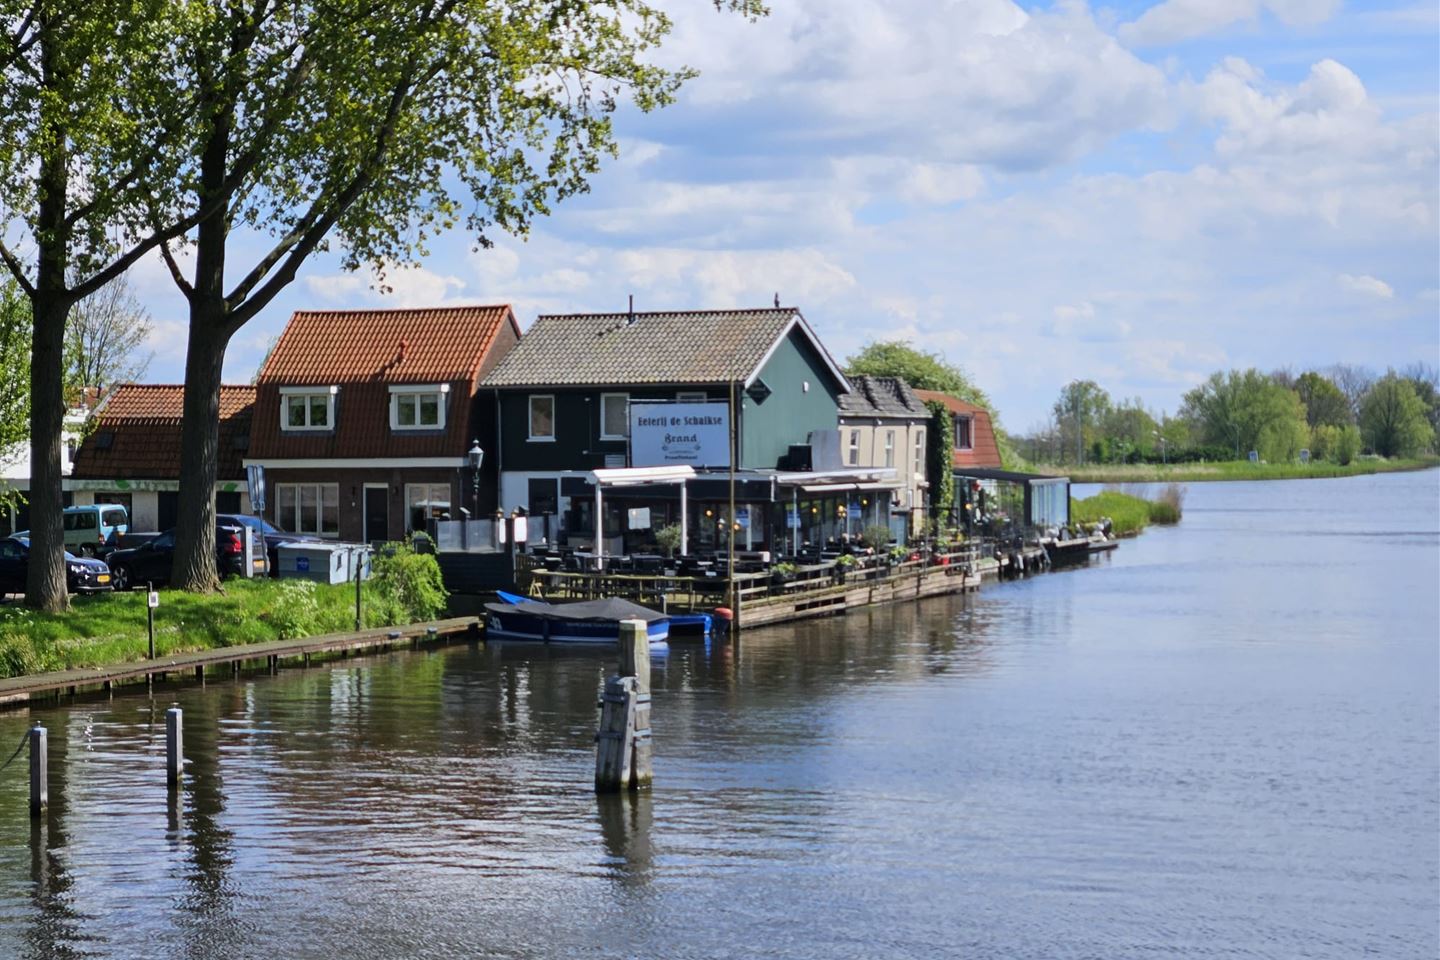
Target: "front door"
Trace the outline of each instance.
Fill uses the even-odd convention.
[[[364,525],[363,538],[366,542],[389,539],[388,522],[389,513],[388,504],[389,490],[387,486],[379,485],[367,485],[364,489]]]

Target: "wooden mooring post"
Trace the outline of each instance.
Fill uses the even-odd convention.
[[[30,809],[32,818],[40,818],[48,804],[48,734],[45,727],[36,724],[29,731]]]
[[[173,787],[178,785],[182,779],[183,771],[183,711],[178,707],[167,708],[165,717],[166,727],[166,782]]]
[[[626,620],[620,622],[620,674],[607,678],[604,689],[600,727],[597,736],[595,787],[601,793],[648,788],[653,780],[652,751],[650,720],[650,657],[646,622],[639,620]]]

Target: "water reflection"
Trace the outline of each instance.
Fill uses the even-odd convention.
[[[1295,536],[1333,514],[1333,489],[1272,488],[1285,512],[1266,513],[1264,490],[1192,491],[1193,521],[1134,540],[1098,567],[797,625],[746,631],[732,643],[677,645],[653,666],[656,782],[652,793],[597,798],[591,790],[598,695],[613,655],[481,644],[357,659],[299,669],[34,711],[51,728],[52,807],[31,825],[23,772],[0,778],[0,957],[269,956],[731,957],[743,943],[776,957],[1123,956],[1194,952],[1265,957],[1435,954],[1437,850],[1415,846],[1440,821],[1434,537]],[[1383,483],[1358,500],[1375,515],[1333,519],[1337,532],[1438,528],[1434,479],[1392,502]],[[187,774],[178,793],[163,782],[163,712],[173,699],[186,711]],[[0,743],[17,741],[31,717],[0,713]]]

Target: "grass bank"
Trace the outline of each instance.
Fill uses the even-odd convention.
[[[223,594],[202,595],[162,589],[155,617],[156,655],[212,649],[353,630],[355,614],[354,584],[316,584],[305,580],[226,580]],[[70,611],[50,615],[25,608],[17,599],[0,606],[0,677],[85,667],[98,667],[141,660],[148,654],[146,593],[138,591],[72,597]],[[446,599],[435,558],[401,551],[396,556],[376,559],[374,577],[362,586],[362,613],[365,627],[393,626],[433,619],[443,614]]]
[[[1440,466],[1440,457],[1431,456],[1417,459],[1373,459],[1358,460],[1346,465],[1330,463],[1252,463],[1244,461],[1174,464],[1101,464],[1080,466],[1040,465],[1035,468],[1037,472],[1068,476],[1075,482],[1124,483],[1187,482],[1298,479],[1342,477],[1389,472],[1419,470]]]
[[[1179,523],[1183,513],[1183,490],[1173,485],[1154,501],[1118,490],[1106,490],[1085,499],[1071,499],[1071,522],[1078,525],[1098,523],[1102,518],[1110,518],[1114,534],[1125,536],[1138,534],[1150,523]]]

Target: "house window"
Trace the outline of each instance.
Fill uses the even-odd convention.
[[[918,480],[925,477],[925,461],[926,457],[925,434],[923,430],[916,430],[913,477]]]
[[[390,425],[392,430],[400,431],[415,430],[444,430],[446,423],[446,401],[450,386],[438,385],[390,387]]]
[[[334,424],[334,401],[339,388],[280,388],[281,395],[281,431],[321,431],[333,429]]]
[[[339,485],[316,483],[276,483],[275,518],[277,526],[289,532],[326,536],[338,536]]]
[[[553,395],[531,395],[529,399],[529,430],[528,439],[532,441],[553,441],[555,437],[555,400]]]
[[[847,463],[852,466],[858,466],[860,461],[860,430],[851,430],[849,436]]]
[[[628,435],[628,394],[620,393],[601,393],[601,417],[600,438],[607,440],[624,440]]]
[[[676,398],[678,402],[706,402],[708,397],[705,391],[682,391],[677,393]]]
[[[451,488],[449,484],[407,484],[405,488],[406,494],[406,502],[407,532],[427,529],[428,520],[451,519]]]
[[[973,450],[972,435],[972,418],[968,416],[954,416],[955,448],[959,450]]]
[[[894,460],[895,430],[887,430],[885,434],[884,461],[884,467],[889,468],[894,468]]]

